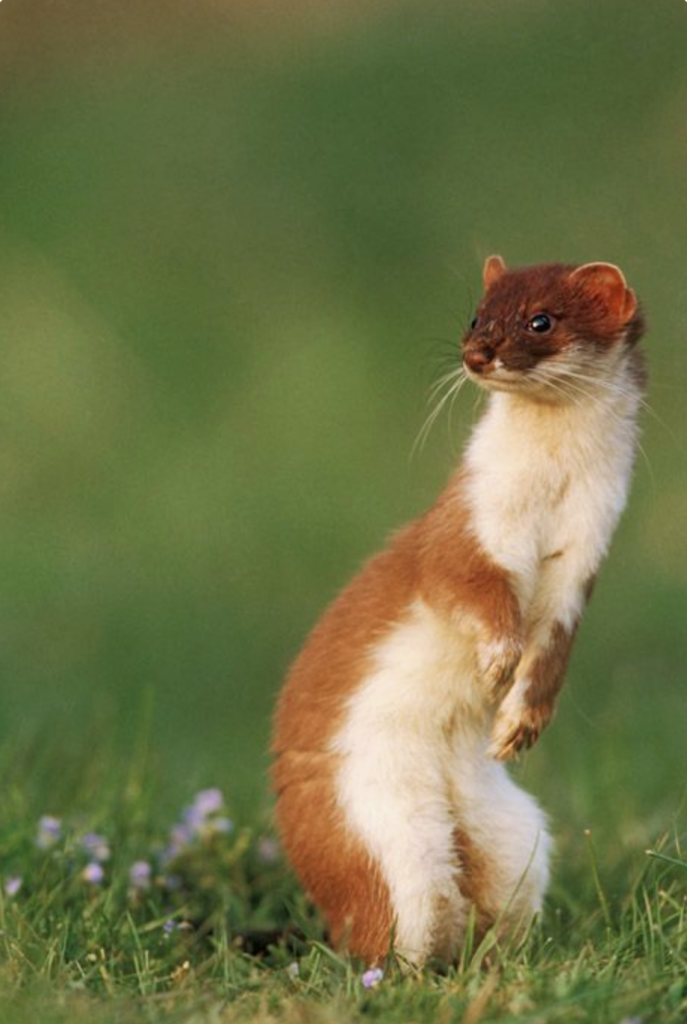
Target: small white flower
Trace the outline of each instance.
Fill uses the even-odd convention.
[[[225,816],[218,816],[210,819],[207,824],[207,829],[211,832],[223,834],[230,834],[234,828],[234,824],[232,820]]]
[[[363,986],[367,989],[376,987],[382,980],[384,976],[384,971],[380,968],[371,968],[363,973],[361,979]]]
[[[263,836],[259,841],[257,847],[257,854],[260,861],[266,865],[273,865],[279,862],[280,858],[280,846],[277,840],[271,836]]]

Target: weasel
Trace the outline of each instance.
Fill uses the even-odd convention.
[[[637,418],[645,385],[643,358],[637,344],[644,328],[641,310],[620,269],[608,263],[551,264],[508,270],[500,256],[491,256],[483,267],[484,295],[462,343],[462,373],[489,392],[488,406],[471,435],[461,464],[430,511],[395,535],[386,549],[371,560],[325,612],[290,671],[277,706],[273,743],[277,822],[287,856],[312,899],[324,913],[333,943],[373,964],[393,950],[415,965],[432,958],[454,961],[469,926],[522,929],[540,909],[548,880],[551,842],[543,810],[510,777],[503,763],[534,744],[551,718],[580,617],[626,499],[638,440]]]

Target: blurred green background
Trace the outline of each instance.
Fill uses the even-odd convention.
[[[267,805],[266,749],[271,708],[283,674],[321,608],[389,532],[434,501],[475,417],[474,396],[463,391],[449,427],[444,416],[420,456],[409,457],[426,412],[427,389],[450,359],[479,292],[481,260],[495,250],[512,263],[606,259],[620,263],[648,309],[651,388],[634,491],[581,635],[557,721],[519,772],[550,808],[559,836],[592,826],[620,845],[642,843],[679,813],[687,779],[687,420],[683,395],[687,369],[687,6],[683,1],[501,0],[218,2],[118,5],[78,0],[4,0],[0,10],[0,724],[6,760],[28,743],[43,754],[56,809],[71,762],[87,766],[99,750],[123,769],[147,732],[155,769],[175,794],[191,785],[219,784],[244,817]]]

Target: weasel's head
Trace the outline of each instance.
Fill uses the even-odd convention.
[[[491,390],[515,391],[550,401],[572,400],[587,390],[587,385],[613,372],[620,356],[636,343],[644,330],[643,318],[634,293],[627,285],[623,273],[613,264],[598,262],[581,265],[547,264],[508,271],[502,257],[492,256],[486,260],[483,273],[485,292],[470,326],[463,339],[463,363],[468,374],[474,381]]]

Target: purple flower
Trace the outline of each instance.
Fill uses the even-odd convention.
[[[384,971],[380,968],[373,968],[363,972],[361,979],[363,986],[367,989],[376,987],[382,980],[384,976]]]
[[[175,827],[180,830],[182,829],[188,834],[189,838],[194,837],[200,832],[205,822],[205,817],[193,805],[184,809],[182,816],[183,824]]]
[[[42,850],[48,850],[58,843],[62,837],[62,827],[60,819],[51,815],[45,815],[40,818],[35,842],[37,847]]]
[[[224,796],[219,788],[213,787],[198,792],[194,798],[193,807],[197,814],[204,818],[217,813],[224,808]]]
[[[104,870],[101,864],[95,861],[93,861],[86,865],[82,871],[80,877],[89,884],[98,885],[102,883],[104,879]]]
[[[146,861],[140,860],[132,863],[129,873],[129,881],[131,888],[134,892],[140,892],[147,891],[150,887],[152,871],[151,865]]]
[[[81,840],[81,845],[85,852],[95,861],[102,863],[106,861],[110,858],[110,850],[108,842],[106,838],[100,834],[93,832],[89,832],[84,835]]]
[[[160,853],[160,862],[164,867],[185,851],[197,841],[219,833],[226,834],[232,832],[235,825],[229,818],[219,813],[224,807],[224,798],[219,788],[208,788],[197,793],[192,804],[183,810],[180,822],[174,825],[170,831],[168,846]]]
[[[172,919],[168,919],[163,925],[163,931],[166,936],[170,936],[176,930],[178,926],[176,922]]]
[[[163,860],[170,860],[184,851],[189,845],[193,837],[193,833],[191,829],[185,825],[175,825],[170,831],[169,847],[164,851]]]
[[[12,876],[5,881],[4,886],[4,892],[7,897],[11,898],[17,895],[23,883],[22,877],[18,876]]]
[[[224,808],[224,798],[219,788],[210,788],[197,793],[192,804],[183,811],[183,819],[184,825],[194,837],[207,830],[210,825],[210,820]]]

